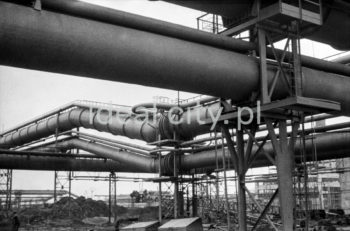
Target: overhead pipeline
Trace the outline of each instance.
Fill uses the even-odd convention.
[[[128,166],[130,172],[142,172],[157,173],[159,170],[158,164],[159,162],[157,158],[144,156],[129,152],[121,151],[115,148],[78,139],[73,139],[58,143],[58,147],[63,150],[78,148],[104,158],[112,159],[119,165],[124,166]],[[315,135],[314,137],[306,140],[305,149],[306,157],[308,161],[314,160],[315,157],[318,160],[323,160],[341,158],[347,157],[350,150],[350,132],[334,132]],[[181,155],[177,161],[182,171],[189,171],[193,169],[208,168],[206,169],[215,168],[216,156],[219,160],[222,159],[223,155],[222,149],[218,149],[216,154],[214,150],[200,152],[195,154],[187,154]],[[267,154],[273,157],[275,155],[271,143],[267,142],[262,150],[250,167],[257,167],[270,166],[271,164],[264,154]],[[163,174],[172,174],[174,157],[171,153],[162,157],[161,163],[161,167]],[[294,155],[296,160],[300,159],[301,148],[302,146],[301,142],[296,142]],[[229,158],[228,150],[225,150],[227,161]],[[254,153],[257,149],[255,146],[252,151]]]
[[[43,6],[43,10],[47,10],[82,18],[130,28],[179,39],[224,49],[246,54],[250,51],[254,50],[258,51],[258,48],[256,44],[237,39],[196,30],[183,26],[154,19],[117,10],[99,6],[75,0],[41,0]],[[302,66],[343,75],[350,75],[350,68],[336,63],[314,58],[309,56],[302,55],[301,58]],[[267,56],[271,59],[275,59],[274,55],[271,48],[267,48]],[[286,56],[287,60],[292,58],[292,54],[287,51]],[[281,57],[282,51],[277,49],[276,52]],[[325,35],[325,32],[320,33]]]
[[[99,110],[99,111],[103,110],[112,111],[118,111],[119,114],[131,114],[131,110],[126,106],[122,105],[110,104],[92,101],[82,100],[78,100],[71,102],[64,105],[58,108],[52,110],[48,112],[24,122],[20,124],[13,128],[7,129],[0,134],[3,135],[16,131],[20,128],[22,128],[34,123],[36,123],[41,120],[46,119],[50,117],[61,113],[61,112],[69,110],[75,108],[84,108],[89,109],[94,111]]]
[[[329,132],[331,133],[318,134],[311,138],[306,140],[305,148],[306,158],[308,161],[319,160],[335,159],[340,158],[345,158],[349,156],[350,150],[350,132]],[[189,170],[193,168],[211,168],[215,167],[216,159],[215,150],[210,150],[190,155],[186,155],[182,156],[181,165],[181,169],[185,170]],[[261,167],[273,165],[269,161],[264,154],[264,152],[268,154],[273,157],[275,156],[271,142],[267,142],[264,146],[263,150],[254,161],[250,167]],[[296,142],[294,155],[296,160],[300,159],[301,147],[301,142]],[[222,149],[217,149],[217,155],[218,159],[221,160],[223,156],[223,152]],[[225,148],[226,155],[226,159],[230,158],[229,157],[229,151]],[[253,147],[252,153],[256,152],[258,147]],[[221,168],[221,162],[223,161],[219,161]],[[313,154],[315,151],[315,155]]]
[[[164,139],[173,139],[175,130],[179,139],[190,139],[197,135],[209,132],[207,126],[200,126],[199,122],[204,121],[210,117],[209,110],[216,115],[220,107],[220,102],[206,106],[198,107],[190,109],[184,112],[177,118],[176,114],[167,116],[163,115],[148,117],[138,116],[130,114],[118,114],[118,111],[110,111],[88,108],[75,108],[38,121],[34,120],[27,126],[22,127],[18,127],[11,133],[5,133],[0,138],[0,148],[12,148],[18,146],[59,133],[65,132],[80,127],[87,128],[110,133],[114,135],[119,135],[135,139],[143,140],[148,142],[152,142],[158,140],[158,133]],[[183,122],[176,125],[172,124],[169,119],[176,121],[181,120],[183,117]]]
[[[82,158],[51,156],[36,156],[28,155],[24,156],[7,154],[0,154],[0,169],[11,169],[30,170],[53,171],[78,171],[109,172],[128,172],[132,171],[132,168],[118,163],[116,161],[110,160]],[[141,172],[141,169],[136,170]]]
[[[259,65],[256,58],[217,48],[148,32],[47,11],[37,11],[29,7],[8,3],[0,1],[0,64],[5,65],[59,73],[130,83],[198,93],[231,99],[235,103],[248,100],[252,93],[259,89]],[[350,78],[303,67],[303,95],[307,97],[318,98],[340,102],[343,114],[350,114]],[[273,95],[273,99],[281,99],[287,95],[286,88],[280,80]],[[276,67],[269,66],[268,77],[272,79],[276,71]]]
[[[105,145],[94,143],[76,138],[77,139],[71,139],[63,141],[57,144],[57,149],[79,149],[95,154],[100,157],[113,160],[117,163],[124,166],[128,166],[130,168],[130,172],[155,172],[155,165],[153,157],[133,153],[129,152],[123,151],[119,149]]]

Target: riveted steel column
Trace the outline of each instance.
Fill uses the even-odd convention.
[[[279,120],[279,141],[277,138],[274,128],[270,119],[265,119],[274,150],[276,154],[276,162],[278,182],[279,192],[279,197],[281,217],[282,222],[284,231],[293,230],[294,226],[294,208],[293,185],[293,175],[292,177],[293,169],[293,154],[289,146],[287,136],[287,126],[285,120]]]

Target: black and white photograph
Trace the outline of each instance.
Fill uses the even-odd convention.
[[[350,231],[350,0],[0,0],[0,231]]]

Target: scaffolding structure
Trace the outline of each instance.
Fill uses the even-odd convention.
[[[270,226],[276,230],[276,226],[266,214],[278,191],[280,212],[283,230],[291,230],[300,225],[300,220],[304,221],[306,230],[308,230],[309,190],[308,170],[305,146],[306,140],[304,118],[308,115],[312,115],[318,112],[336,111],[340,109],[338,102],[330,102],[326,103],[316,99],[311,99],[303,97],[302,75],[300,41],[301,35],[305,30],[322,25],[322,8],[321,1],[297,1],[293,2],[280,0],[270,5],[263,5],[262,1],[256,0],[248,16],[232,22],[226,30],[219,32],[220,26],[214,15],[212,23],[213,32],[228,36],[237,36],[243,32],[249,31],[249,41],[255,41],[259,48],[257,53],[251,54],[259,57],[260,71],[260,89],[252,99],[242,106],[253,107],[254,115],[258,116],[251,124],[242,126],[238,120],[242,118],[240,112],[234,111],[221,116],[219,127],[224,137],[234,164],[234,168],[238,179],[238,230],[247,231],[247,196],[254,201],[255,205],[259,208],[261,214],[251,230],[255,229],[262,218],[266,218]],[[263,150],[266,139],[270,138],[277,157],[267,156],[271,163],[277,167],[277,187],[264,209],[254,198],[245,184],[245,174],[258,153]],[[284,100],[274,101],[272,97],[278,79],[281,79],[285,86],[289,90],[289,94]],[[259,130],[260,122],[262,116],[262,123],[267,127],[268,133],[262,142],[256,141],[256,134]],[[296,141],[300,143],[299,158],[299,163],[294,163],[294,148]],[[274,43],[285,39],[283,52],[277,52]],[[268,70],[271,66],[276,68],[276,73],[271,82],[268,78]],[[273,54],[275,61],[267,59],[268,46]],[[252,153],[253,145],[258,145],[258,152]],[[243,142],[245,136],[249,137],[247,143]],[[291,133],[286,132],[290,123]],[[230,230],[230,225],[228,221],[228,230]],[[230,126],[234,131],[230,131]]]
[[[248,39],[256,44],[259,49],[249,54],[258,58],[260,70],[260,89],[252,95],[250,100],[239,105],[230,105],[224,100],[219,101],[223,105],[227,105],[229,109],[220,116],[213,136],[216,160],[214,170],[195,169],[190,172],[183,172],[181,166],[182,142],[174,130],[172,139],[162,140],[158,133],[158,141],[149,144],[157,147],[151,154],[159,160],[158,177],[151,180],[158,184],[159,221],[170,218],[179,218],[193,216],[201,216],[206,223],[215,223],[216,227],[239,231],[255,230],[260,224],[265,224],[276,230],[292,230],[304,223],[305,229],[308,230],[309,210],[316,208],[338,209],[339,201],[337,187],[326,184],[320,176],[318,159],[307,159],[306,140],[313,139],[312,133],[307,136],[305,129],[305,117],[321,113],[339,111],[340,103],[303,97],[300,39],[303,31],[322,25],[322,6],[320,1],[310,0],[296,2],[280,0],[268,6],[262,5],[262,1],[256,0],[250,16],[231,21],[226,29],[217,15],[206,15],[197,19],[198,27],[215,33],[233,37],[241,37],[242,32],[248,32]],[[259,155],[265,155],[275,169],[269,173],[269,179],[264,178],[249,180],[247,172]],[[117,220],[116,208],[117,196],[116,175],[112,171],[108,176],[109,190],[109,223]],[[54,201],[57,201],[56,191],[68,188],[70,197],[73,172],[54,172]],[[1,179],[7,179],[0,186],[6,188],[2,191],[6,194],[5,208],[11,209],[11,188],[12,170],[7,170],[1,174]],[[288,91],[288,95],[276,102],[273,96],[279,79]],[[161,160],[164,153],[170,153],[172,174],[163,172]],[[264,152],[264,147],[268,140],[271,140],[275,155]],[[275,42],[285,40],[282,53],[275,48]],[[252,191],[247,184],[254,182],[258,192]],[[269,68],[276,71],[272,79],[268,79]],[[57,127],[55,138],[56,146],[60,133]],[[267,52],[272,52],[274,60],[267,58]],[[252,109],[252,113],[239,109],[244,107]],[[265,132],[264,136],[258,135],[263,126]],[[250,116],[254,117],[249,124],[245,123]],[[295,147],[297,143],[301,147],[296,154]],[[311,156],[317,157],[316,146]],[[210,125],[213,120],[205,122]],[[161,109],[157,113],[164,113]],[[319,207],[316,203],[319,199]],[[257,148],[254,152],[253,147]]]
[[[12,170],[10,169],[0,169],[0,211],[4,211],[6,215],[9,215],[9,212],[12,208]]]

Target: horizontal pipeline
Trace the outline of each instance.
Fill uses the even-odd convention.
[[[183,26],[129,13],[74,0],[41,0],[43,5],[43,9],[83,18],[111,24],[135,29],[175,38],[188,41],[202,44],[246,54],[252,50],[258,51],[258,48],[256,44],[238,39],[234,39],[230,37],[215,34],[193,29]],[[301,60],[303,66],[342,75],[346,75],[350,76],[350,68],[340,64],[302,55]],[[274,55],[271,48],[267,48],[267,54],[268,58],[275,59]],[[287,51],[286,55],[286,59],[291,59],[293,54]],[[283,51],[277,49],[277,54],[281,56]]]
[[[341,123],[323,126],[312,128],[308,128],[303,131],[304,135],[307,135],[315,133],[320,133],[334,131],[340,132],[348,131],[350,127],[350,122],[343,122],[345,123]],[[197,147],[193,149],[193,153],[200,152],[208,150],[214,150],[216,146],[212,145],[203,145],[203,147]],[[215,136],[211,137],[202,139],[198,141],[210,141],[215,140]],[[256,137],[256,141],[260,142],[264,140],[266,138],[263,136],[258,136],[260,137]],[[222,139],[222,137],[221,133],[217,134],[216,138],[217,140]],[[193,144],[192,141],[188,141],[190,142],[185,142],[185,146],[189,144]],[[288,136],[292,135],[290,130],[289,132],[287,132]],[[217,144],[217,148],[221,148],[222,144],[218,145]],[[302,132],[300,129],[298,133],[299,136]],[[277,137],[279,137],[279,134],[277,134]],[[244,140],[247,141],[247,139]],[[226,143],[225,146],[227,146]],[[261,131],[260,129],[259,132]],[[235,130],[234,133],[235,135]]]
[[[212,136],[183,142],[179,145],[182,147],[188,147],[194,144],[198,144],[209,141],[212,141],[216,139],[220,139],[222,138],[221,133],[216,136]],[[332,118],[335,118],[336,116],[332,114],[317,114],[319,115],[309,116],[304,119],[304,123],[316,122],[317,121],[324,120]],[[310,129],[310,133],[324,130],[325,131],[333,130],[338,129],[345,128],[349,126],[346,122],[342,124],[328,125],[329,126],[318,127],[314,129]],[[257,132],[266,131],[267,129],[266,124],[264,124],[259,126],[259,128]],[[291,120],[287,120],[287,125],[291,124]]]
[[[24,156],[18,155],[4,154],[0,154],[0,169],[10,169],[31,170],[54,171],[78,171],[107,172],[133,172],[132,167],[119,164],[115,161],[109,159],[105,160],[98,159],[84,158],[78,158],[78,159],[70,157],[46,156],[40,156],[30,155]],[[139,172],[142,170],[138,169],[136,170]]]
[[[235,103],[248,100],[253,92],[259,90],[259,64],[256,58],[226,50],[148,32],[47,11],[37,11],[29,7],[4,2],[0,2],[0,64],[4,65],[79,76],[95,78],[198,93],[230,99]],[[350,78],[303,67],[303,96],[340,102],[343,114],[350,114]],[[280,80],[277,84],[273,99],[279,99],[286,97],[288,91]],[[276,67],[269,66],[268,75],[271,81],[276,71]]]
[[[217,103],[208,106],[204,106],[191,109],[183,113],[182,117],[187,119],[191,122],[184,121],[183,123],[176,126],[170,123],[168,118],[161,115],[155,118],[138,118],[132,115],[124,114],[119,114],[110,112],[91,110],[91,108],[75,108],[40,121],[32,121],[30,126],[24,127],[17,127],[15,132],[5,134],[0,137],[0,148],[10,148],[18,146],[43,138],[56,134],[57,130],[61,133],[80,127],[106,132],[110,133],[114,135],[119,135],[135,139],[143,140],[149,142],[157,141],[157,134],[159,133],[163,139],[171,139],[175,130],[180,139],[188,140],[199,134],[207,133],[209,129],[205,126],[199,126],[197,115],[203,121],[209,118],[208,110],[210,110],[215,114],[221,105]]]
[[[117,111],[121,114],[131,114],[131,110],[127,106],[121,105],[109,104],[91,101],[83,100],[76,100],[60,107],[43,114],[32,119],[28,121],[22,123],[13,128],[8,129],[2,132],[1,135],[4,135],[18,130],[19,129],[38,122],[41,120],[46,119],[50,117],[58,114],[64,111],[78,107],[79,108],[85,108],[93,110],[110,110]]]
[[[103,158],[110,159],[121,165],[125,166],[129,166],[133,170],[130,172],[154,172],[150,169],[154,169],[154,162],[153,158],[146,156],[129,152],[123,151],[119,149],[105,145],[93,143],[76,138],[77,139],[71,139],[63,141],[55,145],[58,149],[65,149],[63,150],[72,149],[80,149],[94,154],[98,156]]]
[[[77,139],[64,141],[58,144],[59,148],[64,150],[77,148],[94,154],[100,157],[111,159],[124,166],[130,166],[134,172],[143,172],[156,173],[159,171],[158,166],[158,160],[155,158],[143,156],[134,153],[124,152],[114,148]],[[319,160],[335,159],[348,157],[350,152],[350,132],[334,132],[332,133],[328,133],[316,135],[312,138],[306,140],[305,151],[306,149],[307,160],[311,161],[313,157],[313,148],[316,148],[317,158]],[[178,166],[184,171],[188,171],[199,168],[214,168],[216,161],[216,155],[220,161],[223,155],[222,149],[218,149],[217,156],[214,151],[205,151],[194,154],[187,154],[181,155]],[[267,153],[271,156],[275,156],[271,142],[267,142],[264,147],[263,151],[259,153],[256,159],[252,164],[251,167],[261,167],[271,165],[263,152]],[[164,174],[172,174],[173,168],[173,155],[169,154],[162,157],[161,163],[161,167]],[[295,151],[295,155],[297,159],[300,152],[300,142],[296,142]],[[258,149],[254,146],[253,153]],[[225,149],[227,157],[229,152]]]
[[[331,159],[344,158],[349,157],[350,149],[350,132],[331,132],[327,133],[316,135],[312,138],[306,140],[306,144],[305,146],[307,161],[311,161],[314,160],[313,151],[315,147],[317,155],[317,160],[326,160]],[[215,150],[211,150],[209,151],[205,151],[191,155],[186,155],[182,156],[181,165],[182,170],[189,170],[193,168],[215,168],[214,164],[216,163]],[[250,166],[253,167],[261,167],[268,166],[272,165],[263,153],[262,151]],[[267,142],[264,146],[264,151],[273,157],[275,156],[271,142]],[[297,161],[300,155],[300,142],[296,142],[295,149],[294,153]],[[217,149],[217,155],[218,159],[221,160],[223,156],[222,149]],[[225,147],[226,159],[228,159],[229,153]],[[253,154],[257,149],[256,145],[252,150]],[[230,165],[233,167],[233,164]],[[218,161],[221,163],[222,161]]]

